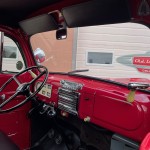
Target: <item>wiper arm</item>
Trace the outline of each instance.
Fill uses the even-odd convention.
[[[68,72],[68,74],[72,74],[80,72],[86,72],[90,70],[88,69],[83,69],[81,70],[75,70]]]

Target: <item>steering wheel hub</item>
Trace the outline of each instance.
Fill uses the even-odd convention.
[[[23,94],[25,94],[23,93],[27,90],[29,90],[29,84],[27,83],[22,83],[24,84],[20,84],[18,88],[17,87],[16,92]]]

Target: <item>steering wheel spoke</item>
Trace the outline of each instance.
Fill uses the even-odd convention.
[[[0,104],[0,108],[4,107],[6,104],[7,104],[18,95],[18,92],[17,92],[14,94],[6,100]]]
[[[20,81],[16,78],[16,76],[13,77],[13,78],[16,83],[20,86],[21,85]]]

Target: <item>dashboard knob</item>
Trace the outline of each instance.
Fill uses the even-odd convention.
[[[84,118],[84,122],[90,122],[91,118],[88,116]]]

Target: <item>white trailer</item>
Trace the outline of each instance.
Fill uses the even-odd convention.
[[[148,28],[143,25],[134,23],[126,23],[122,24],[97,26],[90,27],[78,28],[77,33],[77,43],[75,48],[77,53],[76,60],[76,64],[75,69],[88,69],[91,70],[85,74],[89,75],[94,74],[92,75],[99,77],[125,77],[134,77],[138,78],[141,77],[150,78],[150,63],[145,63],[150,61],[150,32]]]

